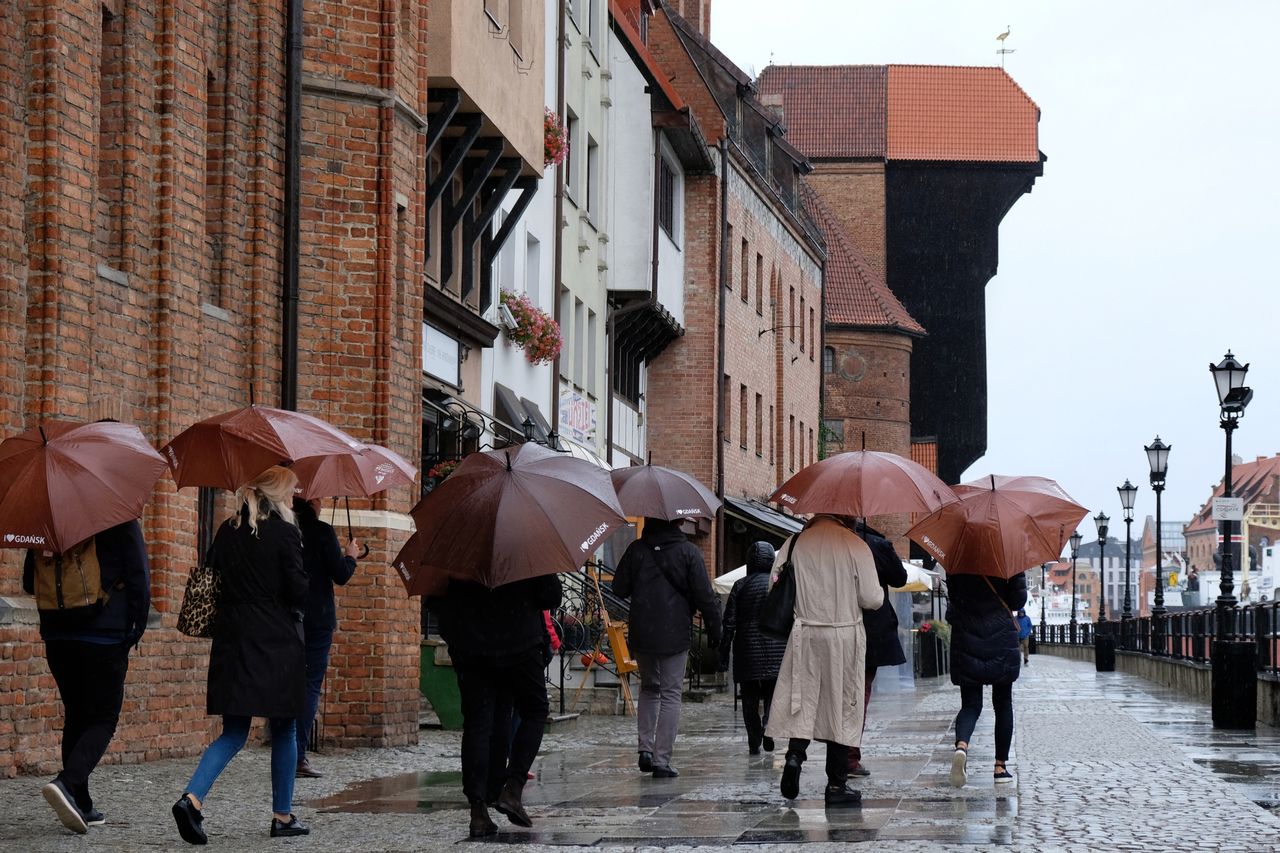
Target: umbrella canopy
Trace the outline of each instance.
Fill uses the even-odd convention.
[[[423,593],[437,583],[439,575],[477,581],[491,588],[522,579],[579,568],[604,540],[626,522],[607,470],[530,442],[511,448],[473,453],[466,457],[454,472],[411,510],[418,530],[393,562],[411,595]]]
[[[1055,482],[1047,478],[994,475],[975,482],[954,487],[960,501],[944,507],[914,525],[906,534],[925,548],[951,573],[985,574],[1008,579],[1040,563],[1058,559],[1075,525],[1087,514],[1087,509],[1079,505]]]
[[[861,450],[836,454],[803,468],[776,490],[770,498],[795,513],[825,513],[857,517],[866,517],[890,513],[919,512],[930,513],[957,499],[955,493],[937,477],[922,466],[904,457],[891,453]]]
[[[889,588],[893,591],[906,592],[927,592],[933,589],[933,584],[937,574],[907,561],[903,561],[903,565],[907,572],[907,580],[904,585]]]
[[[0,547],[37,549],[59,553],[107,528],[140,517],[155,484],[164,471],[165,461],[136,426],[116,422],[78,423],[49,420],[37,428],[0,442]]]
[[[305,457],[347,453],[363,449],[364,445],[346,433],[316,417],[302,413],[254,405],[206,418],[187,428],[162,449],[178,487],[205,486],[235,490],[273,465],[296,461]]]
[[[744,564],[731,571],[717,577],[713,581],[713,587],[716,593],[726,595],[730,593],[734,584],[738,581],[746,577],[746,565]]]
[[[681,471],[650,464],[614,470],[610,474],[620,504],[627,515],[648,517],[669,520],[714,516],[721,504],[713,492],[692,476]]]
[[[377,445],[369,445],[358,450],[354,449],[335,454],[302,457],[291,468],[298,477],[298,495],[305,499],[346,496],[368,496],[396,486],[413,484],[419,471],[403,457],[387,448]]]

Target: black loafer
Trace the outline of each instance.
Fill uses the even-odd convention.
[[[94,808],[90,808],[89,810],[82,813],[87,826],[97,826],[104,825],[106,821],[104,814]]]
[[[45,785],[42,790],[43,797],[54,810],[62,824],[70,830],[79,834],[87,833],[87,824],[83,814],[76,803],[74,797],[61,779],[57,778],[51,782]]]
[[[652,771],[653,778],[677,778],[679,775],[678,771],[674,768],[669,766],[665,767],[661,767],[655,766]]]
[[[639,771],[647,773],[653,771],[652,753],[647,751],[638,751],[638,765]]]
[[[206,845],[208,841],[207,836],[202,826],[203,818],[201,810],[197,808],[185,793],[172,807],[172,812],[181,837],[189,844],[200,845]]]
[[[762,739],[762,747],[766,752],[770,752],[774,751],[774,739],[765,735]]]
[[[310,833],[310,829],[299,822],[295,815],[291,814],[289,822],[285,823],[273,817],[271,822],[270,831],[270,837],[290,837],[307,835]]]
[[[802,766],[802,762],[797,756],[789,754],[786,758],[780,784],[780,792],[785,799],[794,800],[798,797],[799,789],[799,780]]]
[[[824,803],[827,808],[839,808],[858,807],[861,803],[861,792],[847,787],[846,784],[836,788],[829,786],[824,790]]]

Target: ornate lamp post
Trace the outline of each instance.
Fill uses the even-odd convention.
[[[1109,525],[1109,517],[1101,511],[1093,518],[1097,530],[1099,549],[1099,580],[1100,584],[1099,607],[1096,623],[1106,622],[1105,597],[1106,586],[1105,579],[1105,546]]]
[[[1166,653],[1165,642],[1166,637],[1163,571],[1161,496],[1165,486],[1169,453],[1172,445],[1165,445],[1157,434],[1151,445],[1143,447],[1148,458],[1150,473],[1150,483],[1156,498],[1155,533],[1156,555],[1154,600],[1151,612],[1151,653],[1161,655]]]
[[[1042,563],[1042,580],[1040,592],[1041,603],[1040,626],[1040,638],[1043,642],[1046,637],[1046,619],[1045,614],[1046,610],[1047,586],[1047,567],[1050,563]]]
[[[1115,638],[1112,632],[1113,627],[1106,622],[1105,600],[1106,596],[1105,546],[1109,527],[1109,518],[1104,512],[1100,512],[1093,518],[1098,532],[1099,554],[1099,579],[1100,585],[1098,614],[1095,624],[1095,634],[1094,647],[1096,672],[1110,672],[1115,670]]]
[[[1077,628],[1077,603],[1076,580],[1076,566],[1077,556],[1083,537],[1077,529],[1069,539],[1071,552],[1072,587],[1071,608],[1069,623],[1071,641],[1074,642]]]
[[[1122,619],[1127,621],[1132,618],[1131,577],[1131,526],[1133,519],[1133,508],[1138,489],[1127,478],[1125,483],[1117,489],[1121,501],[1126,527],[1125,570],[1125,587],[1123,601]]]
[[[1216,728],[1254,728],[1256,719],[1256,692],[1255,643],[1228,639],[1235,634],[1236,599],[1233,593],[1232,558],[1232,539],[1239,516],[1225,500],[1221,513],[1214,511],[1222,520],[1220,595],[1216,602],[1216,637],[1212,650],[1212,703],[1213,723]],[[1208,366],[1215,381],[1220,408],[1220,425],[1225,433],[1226,443],[1223,499],[1233,497],[1232,466],[1232,434],[1252,397],[1253,391],[1244,385],[1249,364],[1241,365],[1229,351],[1220,363]]]

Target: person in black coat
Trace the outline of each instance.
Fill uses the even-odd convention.
[[[950,779],[953,786],[962,787],[967,779],[967,748],[982,708],[983,685],[992,685],[992,703],[996,718],[994,779],[997,784],[1010,783],[1013,778],[1006,768],[1013,731],[1012,684],[1019,677],[1021,660],[1017,625],[1011,612],[1023,608],[1027,599],[1026,575],[1019,573],[1008,580],[975,574],[951,574],[948,579],[949,601],[946,617],[951,626],[951,681],[961,688],[961,708],[955,720],[956,740]]]
[[[768,593],[770,574],[775,558],[775,549],[768,542],[756,541],[748,549],[746,561],[747,575],[733,584],[725,607],[721,643],[721,672],[728,669],[731,649],[734,681],[740,686],[743,720],[747,733],[749,754],[757,755],[762,747],[767,751],[773,751],[773,740],[764,735],[770,705],[780,666],[786,650],[786,641],[772,638],[762,633],[758,625],[759,613]]]
[[[145,633],[150,606],[149,563],[139,521],[131,520],[95,534],[92,539],[99,566],[101,588],[110,594],[104,608],[82,623],[62,624],[55,614],[40,611],[40,633],[45,645],[46,658],[65,710],[61,752],[63,767],[53,781],[44,786],[43,793],[65,827],[84,834],[88,825],[101,825],[106,819],[96,810],[88,788],[89,777],[107,749],[116,729],[122,707],[129,652]],[[36,594],[36,552],[27,551],[22,584],[27,593]]]
[[[700,552],[673,521],[646,517],[642,535],[627,548],[619,562],[612,583],[613,592],[630,599],[628,643],[638,665],[641,684],[637,705],[638,765],[642,772],[651,772],[655,778],[673,778],[679,775],[670,762],[680,717],[683,682],[691,638],[693,612],[701,613],[710,649],[718,647],[721,634],[721,612]]]
[[[866,718],[877,669],[882,666],[896,666],[906,663],[906,658],[898,634],[898,619],[889,592],[889,587],[901,587],[907,583],[907,573],[900,557],[890,541],[877,531],[861,522],[855,530],[870,547],[875,563],[877,575],[884,597],[884,603],[877,609],[863,612],[867,644],[865,667],[863,728],[865,732]],[[870,776],[869,772],[861,762],[863,750],[858,746],[849,748],[849,773],[855,776]]]
[[[441,636],[446,641],[458,682],[464,723],[461,753],[464,792],[471,807],[470,837],[490,836],[498,831],[486,808],[491,804],[514,824],[526,827],[533,825],[522,804],[522,792],[540,745],[549,709],[544,676],[547,640],[543,611],[558,608],[563,593],[559,578],[553,574],[509,583],[492,589],[475,582],[450,579],[444,596],[428,599],[428,607],[437,614]],[[513,736],[510,729],[513,707],[521,720]]]
[[[207,713],[223,717],[223,732],[205,751],[184,792],[172,809],[181,837],[191,844],[207,844],[202,809],[204,799],[224,768],[245,744],[253,716],[269,718],[271,737],[272,815],[270,837],[304,835],[310,832],[291,812],[296,756],[295,720],[305,711],[305,653],[302,614],[309,582],[302,562],[302,541],[291,506],[296,476],[287,469],[275,465],[237,492],[241,511],[222,525],[213,540],[211,564],[220,581],[208,671]]]
[[[317,711],[334,635],[337,626],[334,585],[344,586],[353,575],[360,550],[359,542],[352,537],[342,549],[332,526],[318,518],[319,500],[309,501],[294,497],[293,507],[303,542],[303,565],[308,577],[308,587],[303,621],[306,647],[306,708],[296,725],[297,760],[296,777],[317,778],[324,775],[309,764],[306,749]]]

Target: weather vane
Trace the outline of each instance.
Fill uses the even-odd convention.
[[[1009,49],[1004,47],[1005,41],[1009,37],[1011,30],[1011,26],[1006,24],[1006,30],[1002,33],[996,36],[996,40],[1000,43],[1001,47],[996,51],[1001,57],[1001,68],[1004,69],[1005,60],[1005,56],[1017,51],[1014,49]]]

